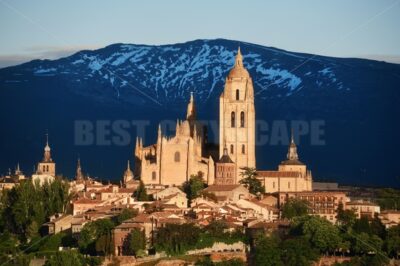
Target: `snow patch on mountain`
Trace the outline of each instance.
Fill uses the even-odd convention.
[[[276,85],[280,85],[289,88],[290,91],[294,91],[301,83],[302,79],[286,70],[282,69],[275,69],[271,67],[269,68],[264,68],[263,65],[258,65],[256,69],[256,70],[259,74],[266,75],[259,80],[262,81],[266,79],[270,81],[268,86],[267,87],[267,88],[262,88],[258,93],[262,92],[263,91],[273,84]]]

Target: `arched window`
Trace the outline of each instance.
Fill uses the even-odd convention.
[[[239,100],[240,99],[239,95],[240,97],[240,93],[238,88],[236,91],[236,100]]]
[[[46,169],[47,173],[49,170],[49,166],[47,164]]]
[[[178,152],[175,152],[174,157],[174,161],[176,162],[180,162],[180,152],[176,151]]]
[[[233,154],[234,152],[234,147],[232,143],[230,146],[230,153]]]
[[[245,154],[245,145],[243,143],[242,148],[242,154]]]
[[[240,127],[244,127],[245,125],[244,126],[245,122],[245,116],[243,110],[240,114]]]
[[[152,180],[156,180],[156,173],[154,170],[152,173]]]
[[[231,127],[235,127],[235,112],[231,112]]]
[[[290,190],[290,182],[288,182],[288,187]]]
[[[43,167],[43,172],[46,172],[46,166],[43,165],[42,169]]]

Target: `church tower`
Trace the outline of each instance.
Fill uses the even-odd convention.
[[[80,159],[79,157],[77,161],[77,166],[76,170],[75,179],[76,181],[81,182],[85,179],[84,178],[82,171]]]
[[[220,97],[219,132],[219,154],[222,158],[224,151],[224,145],[226,145],[230,157],[236,166],[237,183],[242,177],[240,173],[242,172],[241,168],[246,167],[256,167],[255,150],[255,119],[254,92],[252,79],[243,64],[243,58],[239,47],[235,60],[235,64],[226,78],[224,90]]]
[[[37,172],[37,174],[48,175],[55,177],[55,162],[52,160],[51,155],[51,149],[49,145],[48,136],[48,134],[46,134],[46,145],[44,149],[44,154],[43,159],[42,161],[38,163]]]

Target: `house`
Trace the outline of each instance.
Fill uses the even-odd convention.
[[[347,202],[345,206],[345,209],[352,210],[354,211],[357,217],[357,218],[366,217],[370,218],[374,218],[375,214],[379,214],[380,212],[380,206],[374,203],[367,201],[361,200],[357,200],[355,201]]]
[[[278,204],[281,208],[290,198],[296,198],[300,200],[308,201],[308,208],[309,214],[316,215],[323,217],[333,223],[336,223],[336,214],[340,203],[342,203],[344,207],[350,201],[345,192],[339,191],[306,191],[304,192],[278,193]]]
[[[379,217],[384,225],[388,228],[400,224],[400,211],[396,210],[385,210],[380,213]]]
[[[185,193],[177,193],[172,195],[164,196],[161,200],[162,204],[165,205],[176,205],[178,208],[185,209],[188,207],[188,200]]]
[[[206,192],[215,194],[219,202],[229,201],[236,202],[240,199],[249,198],[251,197],[251,195],[247,189],[242,185],[239,184],[235,185],[212,185],[203,190]]]
[[[276,196],[272,195],[266,195],[260,200],[258,201],[261,203],[267,205],[271,207],[275,207],[275,209],[278,205],[278,198]]]
[[[73,215],[82,214],[87,211],[91,209],[94,209],[95,207],[103,205],[103,201],[95,199],[81,198],[80,199],[74,200],[72,203],[73,211]]]
[[[132,197],[135,190],[134,188],[121,188],[116,185],[112,185],[104,189],[99,190],[95,193],[97,198],[103,201],[105,200],[121,198],[125,198]]]
[[[236,202],[236,203],[239,207],[253,210],[256,216],[256,218],[260,219],[264,221],[272,221],[277,219],[278,217],[276,214],[276,210],[274,213],[274,208],[262,203],[257,200],[249,200],[241,199]]]
[[[179,194],[185,197],[186,197],[186,193],[185,193],[177,187],[169,187],[167,188],[166,188],[153,194],[154,199],[156,200],[160,200],[166,197],[168,197],[172,195]]]
[[[44,229],[45,227],[45,232],[50,235],[52,234],[56,234],[63,231],[70,229],[71,229],[71,224],[73,217],[72,215],[68,214],[67,215],[63,215],[59,216],[57,215],[52,217],[48,223],[43,224]]]
[[[177,215],[173,213],[163,212],[156,212],[151,214],[141,214],[131,219],[125,221],[113,229],[113,236],[114,256],[121,256],[126,255],[127,246],[127,239],[131,231],[135,229],[143,230],[147,240],[147,244],[151,244],[152,239],[155,232],[158,228],[163,227],[167,224],[172,223],[181,224],[187,221],[181,216]]]

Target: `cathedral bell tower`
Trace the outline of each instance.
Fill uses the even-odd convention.
[[[37,174],[41,174],[53,176],[54,178],[55,174],[55,162],[52,160],[51,155],[51,149],[49,145],[48,136],[48,134],[46,134],[46,145],[44,149],[44,154],[43,159],[42,161],[38,163],[37,172]]]
[[[235,64],[226,78],[224,90],[220,96],[219,133],[219,153],[221,158],[223,155],[225,142],[229,156],[236,165],[236,183],[242,178],[241,173],[241,168],[246,167],[256,167],[255,152],[255,119],[254,92],[252,79],[243,64],[243,58],[239,47],[235,60]]]

